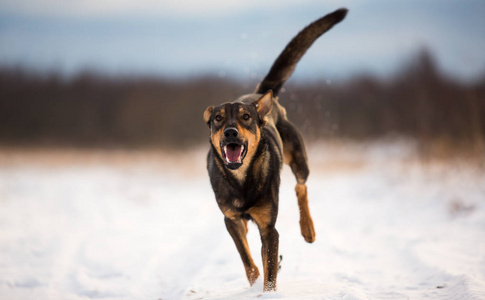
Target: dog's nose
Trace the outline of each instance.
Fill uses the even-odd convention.
[[[238,135],[238,130],[236,128],[230,127],[231,128],[226,128],[224,131],[224,136],[229,138],[230,137],[237,137]]]

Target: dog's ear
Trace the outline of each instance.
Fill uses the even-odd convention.
[[[266,121],[266,116],[271,112],[273,103],[273,95],[272,90],[267,91],[262,97],[253,103],[255,106],[260,119],[264,126],[266,124],[267,120]]]
[[[210,118],[214,109],[214,106],[209,106],[205,111],[203,115],[203,118],[206,124],[210,127]]]

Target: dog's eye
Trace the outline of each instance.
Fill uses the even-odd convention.
[[[244,114],[243,117],[244,120],[249,120],[250,119],[250,115],[248,114]]]
[[[221,115],[217,115],[215,118],[216,121],[220,122],[222,120],[222,116]]]

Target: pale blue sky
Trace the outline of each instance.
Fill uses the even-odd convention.
[[[202,1],[187,0],[171,1],[140,0],[136,1],[110,0],[103,1],[85,0],[60,1],[48,0],[34,1],[28,0],[0,1],[0,65],[17,65],[40,70],[59,70],[66,74],[71,74],[88,68],[111,74],[153,74],[165,76],[189,76],[203,74],[223,75],[240,78],[260,78],[267,72],[273,61],[289,40],[308,23],[340,7],[347,7],[350,11],[347,19],[319,39],[307,53],[297,68],[294,78],[318,77],[325,79],[340,78],[367,71],[382,76],[390,74],[422,47],[427,47],[435,54],[440,67],[448,74],[466,80],[485,74],[485,0],[422,0],[392,1],[388,0],[320,1],[305,0],[301,1],[280,0]]]

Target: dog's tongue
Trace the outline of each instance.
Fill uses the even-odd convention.
[[[241,146],[239,145],[231,144],[227,146],[226,155],[228,162],[238,162],[241,152]]]

